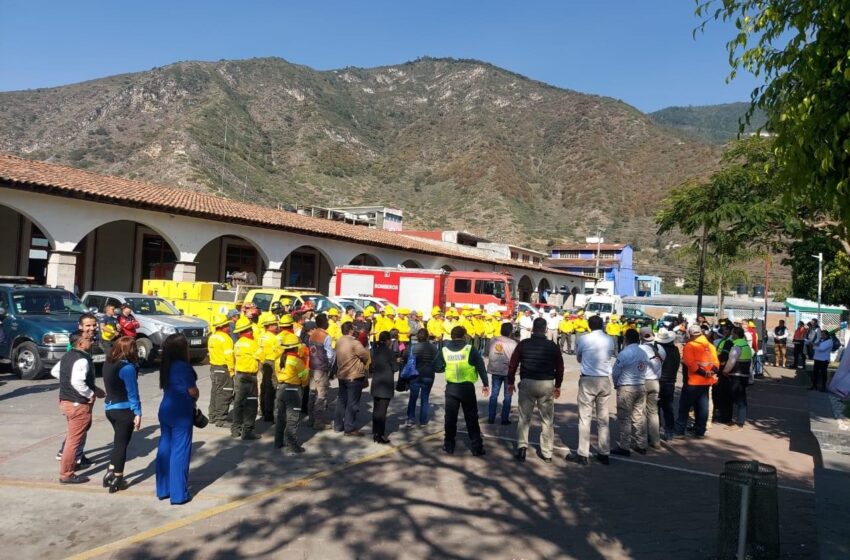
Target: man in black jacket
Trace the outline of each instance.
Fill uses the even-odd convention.
[[[674,404],[676,380],[681,364],[681,357],[679,349],[675,344],[675,334],[662,327],[656,334],[656,341],[665,351],[665,356],[662,366],[659,395],[659,405],[663,430],[662,439],[667,442],[673,438],[675,426],[675,415]]]
[[[473,455],[480,456],[485,454],[478,418],[477,400],[475,392],[475,381],[480,377],[483,384],[483,396],[489,396],[489,386],[487,373],[483,359],[467,340],[466,330],[459,325],[451,329],[451,340],[446,343],[434,361],[434,370],[438,373],[445,373],[446,382],[445,403],[445,429],[443,450],[449,454],[454,454],[458,412],[462,408]]]
[[[542,425],[540,445],[542,459],[547,463],[551,463],[554,446],[554,401],[560,397],[560,390],[563,379],[564,368],[563,357],[556,343],[546,338],[547,326],[546,319],[538,318],[533,321],[531,336],[521,341],[512,355],[508,371],[508,391],[512,394],[515,389],[516,372],[519,368],[521,381],[519,388],[519,420],[517,430],[517,442],[516,459],[522,462],[526,459],[530,424],[535,406],[540,410]]]

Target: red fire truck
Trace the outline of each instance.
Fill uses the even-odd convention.
[[[454,271],[381,267],[345,266],[336,268],[334,285],[337,297],[376,297],[385,298],[397,306],[419,311],[425,318],[429,318],[431,309],[435,306],[445,309],[449,307],[467,308],[481,308],[488,312],[498,311],[512,315],[515,309],[516,302],[512,277],[509,273]]]

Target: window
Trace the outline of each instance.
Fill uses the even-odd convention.
[[[554,258],[569,259],[580,259],[581,257],[579,251],[557,251],[553,254]]]
[[[519,260],[518,253],[512,251],[511,254],[511,260]]]
[[[529,262],[530,258],[528,254],[523,254],[522,257],[522,261],[525,262]]]
[[[273,295],[269,293],[255,293],[253,297],[252,302],[262,311],[269,311]]]
[[[52,315],[78,313],[82,313],[86,311],[83,305],[74,295],[69,292],[43,292],[27,291],[14,293],[12,297],[14,310],[17,314],[36,315]]]
[[[253,272],[254,274],[259,275],[257,268],[257,251],[254,247],[230,244],[226,248],[226,262],[225,266],[227,271]]]
[[[88,308],[96,308],[99,312],[103,312],[105,307],[104,303],[105,297],[101,296],[92,295],[87,297],[84,301],[84,305]]]
[[[179,311],[166,301],[160,298],[127,298],[126,303],[130,305],[133,311],[141,315],[179,315]]]
[[[505,282],[501,281],[475,280],[475,293],[478,294],[490,295],[496,298],[501,299],[505,298]]]
[[[467,279],[455,279],[454,284],[454,291],[457,293],[471,293],[471,280]]]
[[[161,236],[144,234],[143,238],[142,247],[142,270],[143,278],[157,279],[171,279],[174,268],[174,264],[177,260],[171,248]]]

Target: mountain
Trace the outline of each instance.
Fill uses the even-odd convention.
[[[664,193],[690,176],[708,174],[717,164],[719,148],[682,136],[618,100],[556,88],[479,61],[425,58],[395,66],[318,71],[274,57],[239,61],[182,62],[144,72],[120,75],[56,88],[0,93],[0,150],[21,155],[268,204],[343,205],[378,203],[404,209],[407,228],[466,229],[492,238],[543,248],[554,239],[578,239],[602,226],[608,239],[630,241],[643,248],[659,247],[652,218]]]
[[[648,114],[652,119],[662,125],[681,130],[693,137],[715,144],[723,144],[736,138],[739,132],[739,124],[743,119],[750,105],[746,102],[702,106],[670,107]],[[745,133],[757,130],[766,123],[766,118],[763,112],[759,110],[752,117],[750,122],[744,129]]]

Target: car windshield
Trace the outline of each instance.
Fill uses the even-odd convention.
[[[140,298],[126,298],[125,302],[130,305],[133,311],[141,315],[165,315],[172,316],[181,314],[176,308],[166,300],[159,298]]]
[[[77,313],[83,313],[87,311],[78,298],[69,292],[59,291],[27,291],[15,292],[12,297],[15,314],[28,315],[53,315]]]
[[[310,302],[313,306],[317,313],[324,313],[333,308],[339,308],[337,305],[330,301],[327,297],[320,295],[306,295],[301,298],[306,302]]]
[[[597,302],[589,302],[585,309],[586,312],[595,313],[611,313],[613,310],[613,304],[609,303]]]

